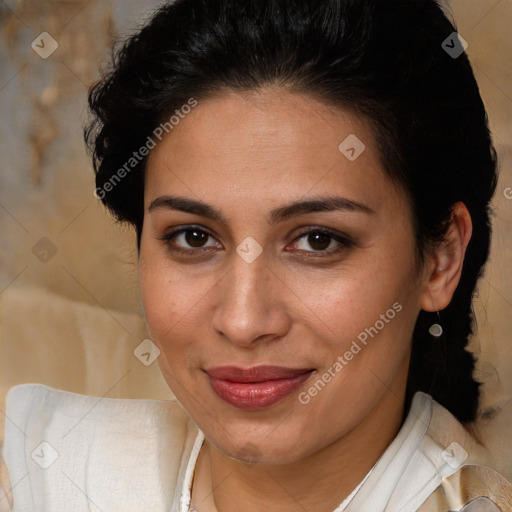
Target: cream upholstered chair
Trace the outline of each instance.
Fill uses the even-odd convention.
[[[147,366],[148,357],[138,358],[134,353],[138,347],[148,336],[144,319],[136,314],[119,313],[99,307],[72,301],[42,289],[11,286],[0,295],[0,362],[1,410],[5,411],[5,395],[11,386],[27,382],[39,383],[65,390],[102,397],[119,398],[154,398],[168,399],[173,397],[159,370],[157,359]]]

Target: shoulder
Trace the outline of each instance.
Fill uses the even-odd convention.
[[[503,511],[512,509],[512,496],[511,485],[506,479],[491,468],[492,459],[487,449],[450,413],[427,394],[419,392],[415,395],[408,415],[398,434],[378,460],[366,480],[347,507],[345,511],[371,510],[375,512],[395,511],[404,512],[442,512],[459,511],[473,500],[480,498],[490,500],[492,506],[500,506]],[[478,509],[466,508],[464,512]]]
[[[419,512],[437,512],[441,510],[458,510],[466,506],[468,511],[472,510],[471,505],[476,510],[512,510],[512,484],[493,468],[494,463],[493,458],[487,447],[479,441],[470,425],[462,425],[448,410],[432,399],[432,414],[430,423],[425,437],[424,448],[425,453],[432,457],[439,453],[447,468],[439,485],[419,510]]]
[[[168,510],[179,497],[189,457],[198,434],[198,429],[177,401],[121,399],[88,396],[59,390],[36,384],[24,384],[10,389],[7,396],[5,431],[4,458],[13,488],[13,500],[16,507],[25,510],[36,510],[44,504],[47,510],[67,509],[79,511],[88,509],[93,504],[100,509],[109,510],[114,506],[120,509],[133,510],[150,506],[151,511]]]

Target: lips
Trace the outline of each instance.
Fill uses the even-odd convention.
[[[308,379],[314,370],[310,368],[304,368],[298,369],[274,366],[260,366],[245,369],[231,366],[223,366],[206,370],[213,390],[221,399],[238,408],[245,409],[261,409],[274,404],[293,393],[304,381]]]

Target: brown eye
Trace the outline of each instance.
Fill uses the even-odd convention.
[[[171,250],[191,254],[198,252],[202,249],[215,248],[223,248],[208,231],[194,227],[190,227],[188,228],[183,228],[172,232],[160,238]]]
[[[316,228],[304,232],[295,239],[294,243],[295,249],[309,256],[317,255],[318,256],[329,256],[347,249],[354,246],[354,241],[346,235],[337,232],[333,232],[324,228]]]
[[[188,244],[192,247],[203,247],[210,235],[204,231],[194,230],[186,230],[184,238],[187,244]]]
[[[311,247],[316,250],[324,250],[328,248],[332,240],[332,237],[323,233],[313,233],[308,235],[308,242]]]

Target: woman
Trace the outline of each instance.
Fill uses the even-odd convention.
[[[184,0],[165,6],[117,53],[112,70],[91,90],[89,102],[93,120],[85,132],[96,170],[96,196],[121,220],[133,225],[137,233],[142,304],[164,377],[180,403],[97,399],[32,385],[13,388],[8,399],[8,417],[22,429],[6,425],[6,459],[14,486],[14,510],[159,510],[212,512],[255,511],[512,511],[512,486],[490,467],[493,462],[470,428],[478,406],[479,386],[473,378],[474,359],[465,349],[472,330],[472,296],[490,247],[489,203],[496,187],[496,159],[481,98],[461,40],[435,0],[254,0],[250,2]]]

